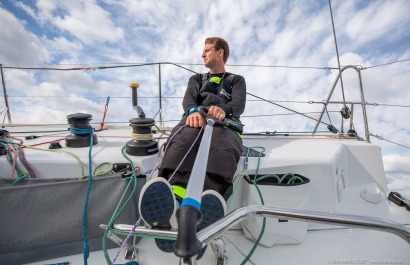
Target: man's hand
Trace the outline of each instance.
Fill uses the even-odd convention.
[[[226,114],[222,109],[216,106],[211,106],[209,109],[207,114],[213,118],[217,120],[221,121],[225,118]]]
[[[195,112],[191,114],[187,117],[186,124],[187,126],[195,128],[202,127],[206,123],[204,118],[198,113],[200,112]]]

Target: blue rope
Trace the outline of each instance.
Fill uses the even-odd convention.
[[[11,149],[9,148],[11,147],[7,146],[9,145],[2,142],[0,142],[0,144],[1,144],[6,148],[8,152],[7,152],[9,159],[9,163],[12,165],[13,158]],[[21,172],[18,167],[16,163],[16,165],[15,170],[17,174],[18,178],[22,177],[21,176]]]
[[[70,131],[71,133],[76,135],[87,134],[91,134],[93,132],[93,128],[91,126],[88,128],[78,128],[74,127],[71,123],[70,127]]]
[[[70,132],[74,134],[84,134],[89,133],[90,135],[89,161],[89,171],[88,182],[85,201],[83,215],[82,223],[83,241],[84,263],[84,265],[87,265],[87,260],[89,256],[89,248],[87,234],[86,226],[88,205],[90,190],[91,190],[92,176],[92,158],[91,153],[92,155],[93,137],[93,128],[90,126],[89,128],[85,129],[76,128],[71,125],[70,128]]]
[[[20,151],[20,149],[19,149],[17,144],[12,143],[13,146],[16,150],[17,151],[20,163],[23,165],[27,172],[31,179],[32,178],[34,177],[24,161],[22,155]]]

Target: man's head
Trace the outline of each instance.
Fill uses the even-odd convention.
[[[211,69],[223,67],[227,60],[229,56],[229,46],[227,42],[223,39],[218,37],[210,37],[205,40],[205,45],[204,50],[202,56],[204,60],[205,66]]]
[[[223,39],[218,37],[210,37],[205,40],[205,45],[208,44],[213,44],[215,48],[216,51],[218,51],[221,49],[224,51],[223,58],[224,63],[226,63],[229,56],[229,52],[230,52],[228,43]]]

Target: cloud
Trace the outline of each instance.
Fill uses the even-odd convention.
[[[41,0],[37,2],[38,14],[38,19],[43,23],[52,23],[52,25],[63,31],[67,32],[85,44],[90,45],[107,42],[108,43],[114,43],[121,42],[124,36],[123,30],[115,25],[111,17],[110,13],[100,6],[93,0],[89,0],[73,2],[58,2],[51,4],[47,1]]]
[[[37,16],[35,12],[31,7],[27,5],[22,2],[18,1],[17,1],[13,3],[15,6],[20,8],[26,12],[30,17],[31,15],[31,17],[36,19]]]
[[[355,11],[353,16],[348,20],[345,26],[347,36],[357,45],[366,43],[370,43],[379,38],[383,38],[387,41],[394,41],[397,37],[398,34],[403,34],[404,32],[400,30],[404,24],[409,22],[410,18],[406,14],[406,6],[409,7],[409,3],[406,1],[394,1],[390,2],[382,1],[375,1],[373,2],[369,2],[366,8],[351,11]]]
[[[95,122],[100,122],[107,96],[112,96],[106,121],[125,122],[137,115],[131,106],[129,82],[139,82],[139,102],[149,117],[155,116],[159,107],[158,100],[151,98],[159,95],[159,67],[161,71],[161,85],[163,100],[163,116],[167,126],[174,126],[182,113],[181,105],[188,78],[194,73],[180,67],[165,64],[125,68],[99,69],[98,66],[124,66],[128,64],[166,62],[198,64],[181,66],[197,72],[208,71],[202,65],[201,55],[205,38],[209,36],[221,36],[227,39],[232,50],[226,70],[244,76],[247,82],[247,91],[283,106],[317,119],[323,107],[322,101],[327,97],[339,71],[322,69],[337,66],[332,27],[327,1],[266,1],[262,0],[216,1],[192,1],[186,0],[164,1],[134,0],[78,1],[71,2],[40,0],[33,2],[16,2],[15,7],[20,10],[0,8],[0,23],[8,27],[0,27],[1,63],[11,65],[38,65],[62,68],[97,67],[93,70],[69,71],[28,71],[4,69],[7,87],[11,102],[13,122],[66,122],[66,115],[80,111],[92,114]],[[341,65],[362,65],[361,73],[366,101],[370,103],[408,105],[410,94],[408,90],[410,65],[409,61],[372,68],[367,67],[410,58],[410,50],[408,46],[410,18],[406,12],[410,7],[410,2],[404,0],[390,1],[377,0],[373,1],[332,1]],[[316,125],[315,121],[270,103],[258,101],[248,94],[248,104],[242,119],[248,132],[268,131],[309,131]],[[410,146],[410,124],[402,121],[407,120],[408,107],[366,106],[370,131],[396,143]],[[407,150],[390,142],[371,137],[372,142],[381,145],[387,172],[406,172]],[[341,101],[345,95],[346,101],[360,101],[360,90],[357,71],[349,69],[343,73],[344,91],[338,83],[330,101]],[[340,130],[340,105],[330,104],[323,118],[324,122],[333,124]],[[354,105],[354,124],[360,136],[365,137],[361,105]],[[234,66],[238,64],[245,65],[284,66],[280,67]],[[327,130],[323,123],[318,130]],[[350,122],[345,120],[345,130]],[[19,96],[32,95],[29,99]],[[314,68],[292,68],[311,66]],[[392,153],[399,156],[391,158]]]
[[[1,49],[0,58],[0,62],[4,64],[17,65],[29,64],[32,65],[45,63],[50,59],[50,55],[47,50],[47,47],[44,47],[39,37],[25,29],[24,22],[19,20],[10,12],[0,7],[0,24],[2,25],[0,28],[0,43]]]
[[[383,159],[386,172],[393,173],[400,173],[409,175],[410,173],[410,166],[409,168],[410,162],[410,154],[406,155],[408,156],[403,156],[395,154],[390,154],[392,155],[387,155],[383,156]]]
[[[410,199],[410,179],[409,175],[397,174],[388,173],[387,175],[386,173],[387,184],[390,191],[395,191],[399,193],[406,198]]]

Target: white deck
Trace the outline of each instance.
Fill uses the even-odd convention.
[[[261,159],[258,175],[292,173],[300,174],[310,179],[310,195],[305,209],[324,212],[360,215],[389,219],[410,227],[410,213],[403,208],[395,205],[387,200],[388,191],[379,146],[352,139],[341,139],[337,137],[317,136],[248,136],[243,138],[245,147],[264,146],[266,156]],[[298,245],[275,246],[271,248],[258,247],[247,264],[349,264],[383,264],[410,264],[410,245],[397,236],[383,232],[314,223],[309,223],[307,235],[304,241]],[[65,153],[53,153],[25,148],[25,156],[39,178],[78,178],[81,174],[80,167],[75,159]],[[110,128],[97,133],[99,143],[93,147],[92,158],[94,167],[104,162],[116,163],[120,162],[127,163],[121,153],[121,149],[131,138],[131,127]],[[253,242],[244,237],[240,224],[236,226],[223,236],[226,246],[228,264],[239,264],[252,248]],[[142,265],[157,264],[178,264],[178,260],[174,255],[160,252],[155,246],[153,239],[143,238],[138,243],[138,260]],[[130,157],[143,173],[152,171],[157,161],[157,155],[145,157]],[[359,193],[367,187],[380,189],[381,202],[373,203],[364,200]],[[81,159],[86,175],[88,174],[88,148],[66,148],[62,140],[63,149],[74,153]],[[229,209],[231,211],[243,206],[243,185],[247,185],[243,180],[236,190]],[[49,264],[68,261],[72,264],[82,264],[82,254],[79,254],[30,264]],[[39,128],[16,127],[7,129],[13,136],[22,138],[27,135],[45,135],[51,133],[13,133],[13,131],[38,131]],[[106,264],[102,251],[90,253],[89,264]],[[24,144],[36,144],[62,138],[67,134],[63,133],[56,136],[43,137],[27,141]],[[255,174],[258,158],[253,157],[248,160],[247,174]],[[209,246],[206,255],[198,264],[214,264],[213,253]],[[0,159],[1,172],[10,172],[10,166],[3,155]],[[238,174],[243,169],[245,157],[242,157],[238,165]],[[299,195],[290,193],[288,199],[290,203]],[[115,256],[117,249],[109,250],[111,258]],[[274,201],[266,201],[267,205],[276,206]],[[49,148],[48,144],[36,147]],[[117,263],[127,262],[119,259]],[[46,128],[50,130],[62,128]]]

